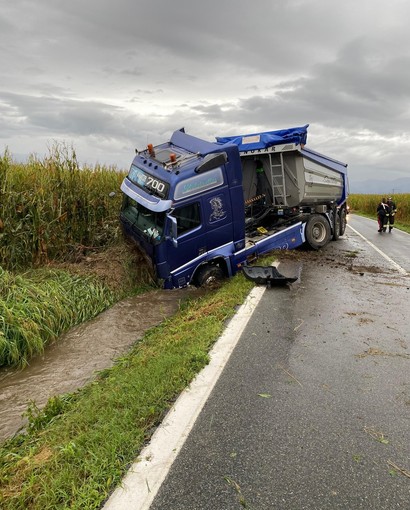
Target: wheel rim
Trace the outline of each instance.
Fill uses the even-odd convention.
[[[326,231],[322,223],[315,223],[312,228],[312,235],[313,239],[317,242],[322,242],[325,240],[326,236]]]
[[[206,279],[203,284],[204,286],[208,286],[213,284],[219,280],[213,275],[209,275]]]

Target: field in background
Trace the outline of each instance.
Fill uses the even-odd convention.
[[[351,211],[367,215],[376,219],[376,214],[377,206],[380,202],[382,198],[388,198],[389,195],[384,196],[372,194],[367,195],[365,194],[350,194],[348,200]],[[395,216],[395,221],[410,226],[410,194],[394,194],[393,199],[397,207],[397,212]]]

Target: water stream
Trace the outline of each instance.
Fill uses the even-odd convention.
[[[182,300],[199,295],[200,290],[186,289],[153,291],[121,301],[95,318],[72,329],[46,348],[44,354],[33,359],[25,369],[0,368],[0,441],[10,437],[26,424],[26,419],[22,416],[30,402],[35,402],[40,409],[51,396],[72,392],[79,388],[91,380],[96,372],[112,365],[115,359],[127,352],[136,341],[141,338],[146,330],[158,324],[177,311]]]

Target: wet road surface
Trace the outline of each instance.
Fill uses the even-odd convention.
[[[112,365],[114,360],[126,352],[137,340],[141,338],[146,330],[158,324],[177,311],[181,301],[200,292],[194,289],[182,289],[171,291],[158,290],[126,299],[107,310],[92,320],[78,326],[63,335],[54,343],[47,347],[43,355],[33,359],[28,367],[22,370],[6,368],[0,369],[0,441],[16,433],[19,428],[25,425],[26,419],[22,416],[30,402],[34,401],[39,408],[43,407],[51,396],[58,395],[75,391],[92,379],[96,372]]]
[[[378,233],[377,228],[377,223],[370,219],[352,214],[348,216],[348,228],[349,240],[360,249],[363,244],[363,239],[360,235],[364,236],[368,245],[372,245],[379,249],[407,272],[410,272],[410,235],[394,228],[392,233]],[[374,249],[370,251],[375,255]]]
[[[267,289],[252,315],[219,379],[154,500],[150,506],[132,506],[136,509],[210,510],[247,508],[252,510],[351,509],[408,509],[410,499],[410,334],[408,326],[410,287],[409,277],[400,271],[352,230],[348,230],[344,237],[321,252],[302,255],[303,266],[299,281],[288,288]],[[147,475],[144,483],[148,498],[151,481]],[[119,500],[110,509],[126,509]],[[125,489],[132,495],[131,486]]]

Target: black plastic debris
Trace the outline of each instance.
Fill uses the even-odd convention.
[[[283,275],[278,271],[276,267],[270,266],[244,266],[243,271],[246,278],[252,281],[257,284],[264,284],[269,287],[276,286],[283,286],[289,283],[295,282],[299,278],[295,277],[288,277]]]

